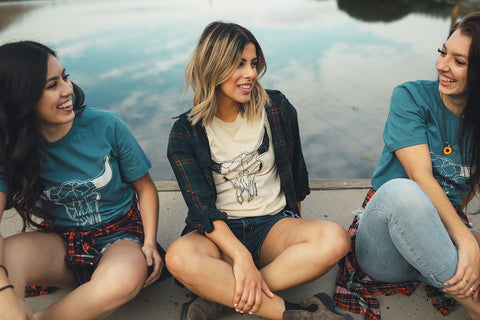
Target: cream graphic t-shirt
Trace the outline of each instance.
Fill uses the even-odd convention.
[[[215,117],[211,124],[205,127],[212,155],[211,165],[217,192],[216,205],[218,209],[226,212],[231,219],[275,214],[281,211],[286,205],[285,197],[281,189],[280,180],[276,170],[274,152],[269,123],[264,109],[262,114],[254,120],[249,122],[239,114],[234,122],[226,123]]]

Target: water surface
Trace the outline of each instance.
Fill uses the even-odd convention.
[[[341,0],[296,0],[248,0],[240,2],[229,0],[162,0],[158,1],[134,0],[70,0],[53,1],[0,2],[0,42],[27,39],[43,42],[57,50],[61,62],[71,75],[71,79],[85,90],[89,106],[117,111],[128,124],[153,163],[152,175],[155,180],[175,180],[166,157],[167,138],[174,117],[190,108],[191,92],[182,98],[184,87],[183,72],[204,25],[214,20],[237,22],[251,30],[259,40],[267,60],[268,71],[261,81],[266,88],[278,89],[285,93],[298,112],[304,153],[311,179],[338,178],[370,178],[383,146],[381,135],[393,87],[405,81],[421,79],[435,79],[436,50],[445,40],[452,21],[471,11],[480,9],[478,1],[459,2],[451,1],[387,1],[383,4],[371,4],[379,1]]]

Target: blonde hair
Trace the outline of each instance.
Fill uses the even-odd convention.
[[[237,24],[216,21],[209,24],[202,33],[186,69],[185,75],[186,93],[190,87],[194,90],[193,107],[189,115],[189,120],[194,124],[201,120],[203,125],[209,124],[214,118],[217,106],[216,99],[216,88],[225,81],[229,79],[240,61],[245,46],[251,42],[255,45],[257,57],[257,79],[261,77],[266,71],[266,62],[260,46],[251,32]],[[268,96],[265,90],[257,80],[253,85],[251,93],[251,99],[246,103],[240,105],[240,113],[249,120],[255,118],[268,101]]]

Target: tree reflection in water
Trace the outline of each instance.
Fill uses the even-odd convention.
[[[12,24],[23,17],[26,13],[32,9],[37,8],[46,4],[38,3],[28,3],[30,4],[22,3],[14,3],[16,2],[3,3],[0,0],[0,31]]]
[[[441,0],[386,0],[382,1],[376,0],[337,0],[338,8],[348,14],[353,18],[368,22],[390,22],[398,20],[412,13],[421,13],[421,14],[444,18],[451,16],[452,25],[456,22],[458,18],[467,14],[473,11],[480,10],[480,2],[476,1],[463,1]]]

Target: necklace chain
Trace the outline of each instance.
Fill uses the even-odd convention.
[[[445,135],[445,147],[443,148],[443,152],[446,156],[447,155],[451,154],[453,150],[452,147],[448,141],[448,135],[446,123],[446,115],[445,108],[446,108],[445,104],[443,100],[443,94],[440,94],[443,106],[442,105],[443,116],[443,120]]]

